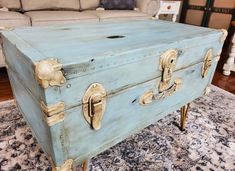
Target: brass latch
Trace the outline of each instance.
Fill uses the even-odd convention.
[[[202,78],[206,77],[208,73],[210,68],[211,68],[212,63],[213,51],[212,49],[209,49],[206,54],[204,58],[203,66],[202,67]]]
[[[83,98],[83,113],[86,120],[91,126],[93,129],[97,130],[101,128],[101,123],[106,106],[106,92],[104,88],[101,84],[97,83],[94,83],[88,88]]]
[[[175,49],[170,49],[161,55],[160,68],[162,71],[162,76],[161,81],[159,85],[159,92],[162,92],[166,90],[170,87],[172,77],[173,69],[175,68],[178,55],[178,51]]]

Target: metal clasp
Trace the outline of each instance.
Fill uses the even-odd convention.
[[[159,92],[162,92],[168,89],[170,86],[171,81],[172,77],[173,69],[175,68],[178,55],[178,51],[175,49],[170,49],[161,55],[160,68],[162,71],[162,77],[161,81],[159,85]]]
[[[105,111],[106,103],[106,92],[104,88],[101,84],[97,83],[94,83],[88,88],[83,98],[83,113],[86,120],[91,126],[93,129],[97,130],[101,128],[101,122]]]

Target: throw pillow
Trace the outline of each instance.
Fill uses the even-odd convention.
[[[135,0],[101,0],[101,7],[102,7],[107,10],[134,10],[135,8]]]

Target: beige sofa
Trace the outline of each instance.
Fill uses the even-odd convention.
[[[99,8],[100,4],[100,0],[0,0],[0,29],[4,29],[20,27],[27,26],[42,26],[60,24],[68,24],[86,22],[114,21],[119,20],[132,20],[147,19],[152,17],[157,11],[159,7],[159,0],[136,0],[137,9],[133,10],[104,10]],[[2,52],[2,47],[0,44],[0,68],[5,66],[3,53]],[[1,44],[1,37],[0,42]]]

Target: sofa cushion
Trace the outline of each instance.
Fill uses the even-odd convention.
[[[23,26],[31,26],[29,17],[17,12],[10,12],[10,11],[8,12],[0,11],[0,27],[8,27],[13,28]]]
[[[20,9],[21,7],[21,5],[20,0],[0,0],[0,7],[5,7],[11,9]]]
[[[101,0],[101,5],[104,9],[109,10],[133,10],[135,7],[135,0]]]
[[[100,0],[80,0],[80,6],[81,10],[94,9],[98,8],[100,4]]]
[[[64,9],[79,10],[80,8],[79,0],[21,0],[22,4],[22,7],[24,11],[38,10],[53,9]]]
[[[99,20],[99,18],[93,14],[80,12],[70,11],[33,11],[31,12],[26,12],[25,15],[29,16],[31,19],[32,26],[43,26],[48,25],[65,24],[69,24],[81,22],[89,22],[94,21],[98,22]]]
[[[100,10],[96,11],[88,10],[81,13],[89,13],[97,16],[102,21],[111,20],[116,19],[113,21],[120,20],[130,20],[149,19],[151,18],[151,16],[147,14],[139,12],[132,10]]]

